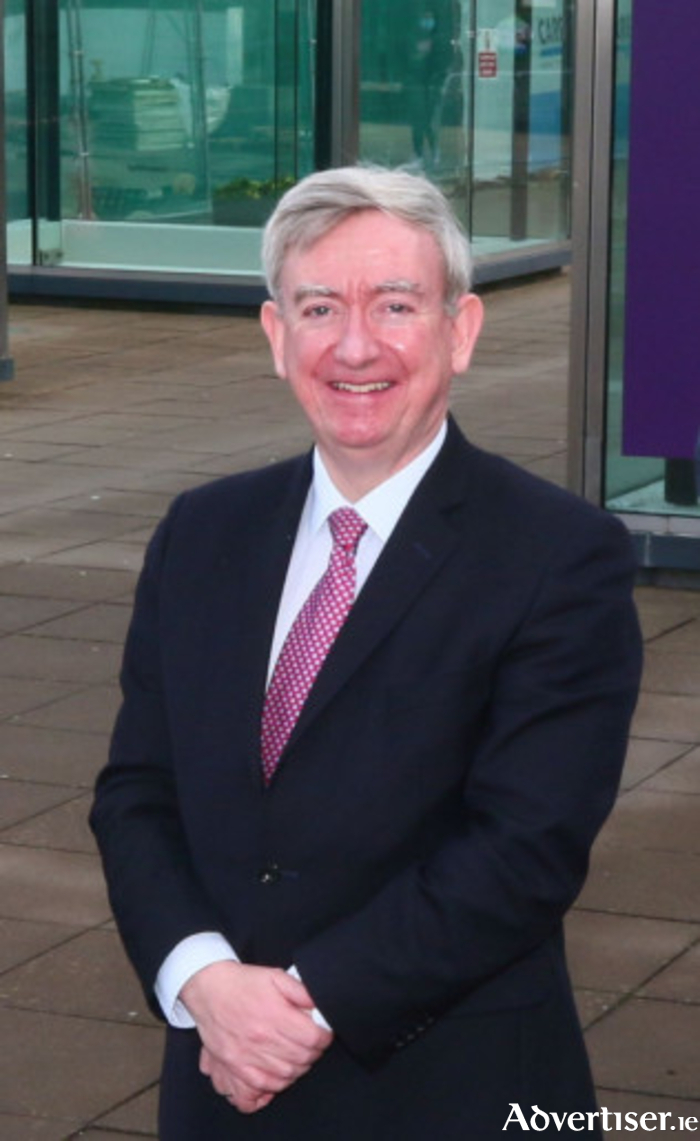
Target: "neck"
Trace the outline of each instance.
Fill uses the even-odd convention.
[[[353,455],[345,462],[345,457],[329,456],[325,450],[319,447],[327,471],[339,492],[351,503],[356,503],[375,488],[384,482],[409,462],[411,457],[403,463],[399,463],[392,469],[390,465],[379,463],[367,463],[367,457]]]
[[[326,469],[336,488],[351,503],[355,503],[413,462],[436,441],[441,428],[439,425],[436,433],[428,443],[399,455],[394,454],[378,453],[376,449],[360,449],[334,450],[332,454],[318,441],[317,446]]]

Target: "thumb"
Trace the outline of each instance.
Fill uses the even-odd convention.
[[[274,978],[280,992],[290,1003],[301,1008],[312,1009],[315,1004],[297,972],[293,966],[289,971],[281,973]]]

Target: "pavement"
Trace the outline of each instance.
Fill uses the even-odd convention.
[[[8,1141],[154,1137],[161,1031],[149,1014],[118,943],[86,817],[94,778],[103,761],[118,700],[116,677],[135,581],[147,538],[175,492],[229,471],[265,464],[307,446],[308,433],[283,384],[272,377],[266,348],[253,315],[16,303],[11,308],[11,347],[17,379],[0,387],[0,1088],[0,1139]],[[648,655],[619,804],[595,847],[589,881],[567,923],[572,973],[602,1104],[611,1112],[668,1112],[679,1131],[678,1116],[700,1118],[700,593],[644,586],[637,593]],[[569,292],[566,274],[488,292],[486,329],[469,377],[455,382],[454,409],[472,439],[555,481],[564,481]]]

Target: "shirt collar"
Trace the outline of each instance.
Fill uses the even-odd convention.
[[[325,523],[331,513],[338,508],[346,506],[353,507],[383,543],[387,541],[413,493],[442,447],[447,431],[447,425],[444,421],[435,437],[411,462],[373,489],[353,505],[342,495],[333,482],[317,448],[313,452],[313,479],[310,491],[310,513],[309,522],[311,534],[316,534]]]

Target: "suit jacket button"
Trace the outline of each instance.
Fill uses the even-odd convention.
[[[269,863],[259,870],[257,876],[258,882],[265,885],[277,883],[281,877],[281,870],[277,864],[273,863]]]

